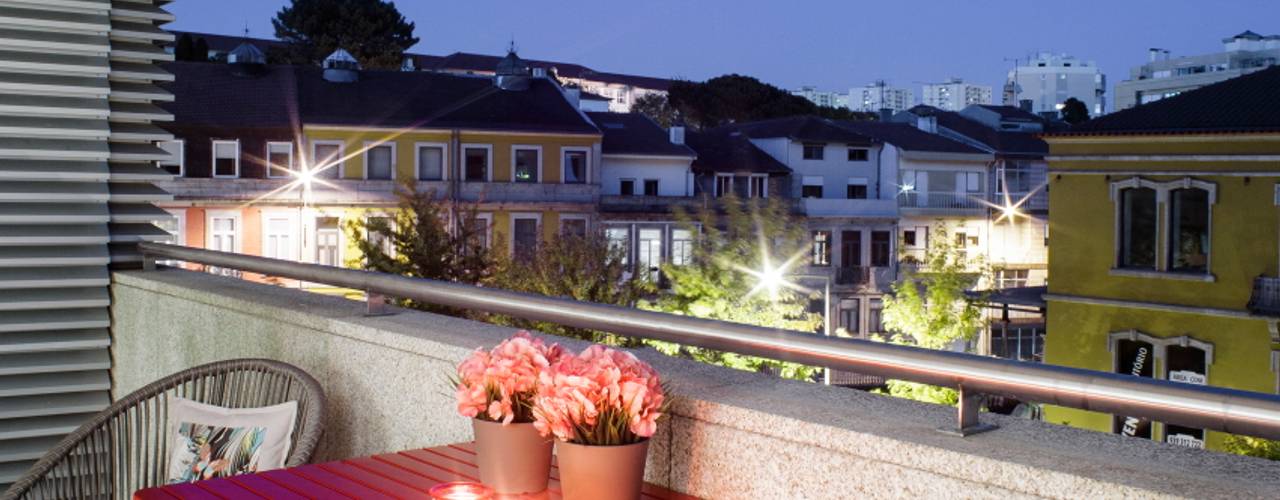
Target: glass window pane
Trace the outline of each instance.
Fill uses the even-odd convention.
[[[1131,188],[1121,191],[1121,267],[1154,269],[1156,264],[1156,223],[1157,219],[1156,192],[1148,188]]]
[[[538,181],[538,158],[539,154],[537,150],[529,149],[519,149],[515,151],[515,158],[514,181],[532,183]]]
[[[439,147],[419,147],[418,152],[419,180],[443,180],[443,149]]]
[[[630,249],[629,238],[629,229],[626,227],[611,227],[606,229],[606,237],[609,242],[610,248],[617,252],[621,256],[623,265],[630,263],[629,256]]]
[[[1207,270],[1210,246],[1209,233],[1209,205],[1208,192],[1200,189],[1178,189],[1170,192],[1170,232],[1171,242],[1169,266],[1171,270],[1180,271],[1202,272]]]
[[[465,180],[472,182],[486,182],[488,179],[488,150],[483,148],[467,148],[465,151]]]
[[[315,177],[334,179],[339,178],[342,165],[341,150],[341,146],[334,144],[318,144],[314,146],[314,152],[311,169],[317,170]]]
[[[585,219],[561,219],[561,230],[562,234],[580,237],[585,237],[587,232],[586,221]]]
[[[521,260],[533,259],[538,239],[537,234],[537,220],[530,218],[518,218],[513,220],[514,257]]]
[[[382,145],[372,147],[366,151],[368,161],[367,170],[368,179],[387,180],[392,179],[392,166],[393,150],[390,145]]]
[[[581,151],[570,151],[565,153],[564,167],[565,183],[585,183],[587,174],[586,153]]]
[[[293,169],[292,160],[292,145],[274,143],[268,145],[268,154],[269,176],[285,176],[289,171]]]
[[[872,260],[871,265],[874,267],[889,267],[891,259],[891,234],[887,231],[873,231],[871,235],[871,256]]]
[[[675,265],[685,265],[692,262],[693,244],[691,231],[684,229],[674,229],[672,232],[672,263]]]

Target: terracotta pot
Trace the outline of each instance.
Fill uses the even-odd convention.
[[[550,473],[553,443],[550,439],[540,436],[532,423],[513,423],[505,425],[499,423],[473,419],[473,426],[477,455],[476,460],[481,482],[498,493],[505,494],[538,493],[546,489]]]
[[[588,499],[592,500],[639,499],[643,483],[649,441],[647,439],[638,443],[616,446],[594,446],[557,442],[557,456],[562,497],[566,500]]]

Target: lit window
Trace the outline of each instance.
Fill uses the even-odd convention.
[[[214,177],[239,177],[239,141],[213,141]]]
[[[293,150],[292,143],[286,142],[269,142],[267,145],[268,177],[287,177],[294,168],[293,163]]]
[[[184,154],[185,144],[183,140],[173,140],[169,141],[161,141],[157,145],[167,153],[168,157],[157,162],[159,167],[171,174],[176,176],[180,176],[184,175]]]
[[[469,182],[487,182],[489,178],[489,149],[481,147],[466,147],[464,151],[465,180]]]
[[[1120,194],[1121,203],[1120,226],[1120,267],[1133,268],[1156,269],[1156,253],[1157,213],[1156,190],[1148,188],[1126,188]]]
[[[587,153],[584,151],[566,151],[564,154],[564,183],[585,183],[587,179]]]
[[[380,144],[382,145],[372,146],[365,150],[366,170],[366,178],[373,180],[390,180],[393,178],[394,164],[394,147],[389,144]]]
[[[514,156],[513,181],[521,183],[533,183],[538,182],[539,176],[540,150],[531,148],[519,148],[514,150]]]
[[[444,176],[444,148],[440,146],[421,145],[417,147],[417,162],[418,180],[427,181],[436,181],[443,180]]]

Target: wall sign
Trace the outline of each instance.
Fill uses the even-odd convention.
[[[1154,346],[1146,342],[1135,340],[1122,339],[1116,342],[1116,354],[1117,358],[1116,369],[1117,373],[1149,378],[1153,377]],[[1152,428],[1150,419],[1114,415],[1114,427],[1119,434],[1132,437],[1152,438]]]

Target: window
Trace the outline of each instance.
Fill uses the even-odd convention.
[[[586,150],[564,150],[563,178],[565,183],[575,184],[579,184],[587,182],[588,172],[588,166],[587,164],[588,158]]]
[[[692,263],[693,251],[693,241],[692,232],[687,229],[672,229],[672,250],[671,261],[673,265],[686,265]]]
[[[582,238],[587,235],[587,220],[584,216],[576,215],[562,215],[560,219],[560,230],[562,235],[572,236]]]
[[[1010,160],[998,167],[996,173],[996,194],[1023,195],[1032,191],[1035,188],[1030,165],[1024,162]]]
[[[850,178],[847,185],[846,194],[847,199],[867,199],[867,178]]]
[[[1021,288],[1027,286],[1029,275],[1029,270],[1025,269],[998,269],[996,272],[996,285],[998,289],[1015,288]]]
[[[822,198],[823,194],[823,188],[824,180],[822,176],[804,176],[802,179],[802,190],[801,194],[803,198]]]
[[[860,312],[861,300],[857,298],[852,298],[848,299],[841,299],[839,308],[838,328],[843,330],[851,335],[858,336],[861,332],[861,316]]]
[[[840,266],[846,268],[862,267],[862,231],[841,231],[841,257]]]
[[[334,267],[340,265],[340,248],[341,232],[339,228],[339,219],[335,217],[316,218],[316,250],[315,263]]]
[[[847,154],[847,160],[853,162],[859,162],[868,161],[869,155],[869,150],[864,148],[849,148]]]
[[[871,267],[888,267],[892,256],[891,247],[891,237],[889,231],[873,231],[871,235]]]
[[[167,153],[168,157],[157,162],[158,166],[169,173],[176,176],[180,176],[184,175],[185,142],[182,140],[172,140],[170,141],[160,141],[157,145]]]
[[[620,179],[620,194],[623,196],[630,196],[634,195],[635,191],[635,179]]]
[[[753,175],[749,177],[749,189],[747,196],[751,198],[767,198],[767,181],[768,177],[764,175]]]
[[[226,252],[238,252],[240,245],[238,234],[239,224],[239,217],[231,215],[210,214],[208,222],[208,249]],[[210,266],[206,269],[211,273],[231,276],[236,274],[235,270]]]
[[[645,179],[644,182],[644,196],[659,196],[659,191],[658,187],[659,185],[659,180],[655,179]]]
[[[461,222],[467,227],[465,229],[470,233],[467,237],[468,241],[481,248],[490,248],[492,221],[492,214],[482,213],[474,214],[473,218]]]
[[[830,266],[830,255],[831,231],[812,231],[812,265],[817,266]]]
[[[540,182],[541,158],[541,149],[532,147],[515,147],[513,150],[513,176],[512,181],[519,183],[533,183]]]
[[[821,143],[803,143],[803,159],[808,160],[820,160],[824,159],[825,144]]]
[[[537,217],[521,216],[512,216],[512,254],[514,259],[521,262],[529,262],[535,257],[538,241],[538,229],[539,221]]]
[[[287,217],[266,217],[263,226],[264,233],[263,238],[263,256],[270,258],[283,259],[294,259],[293,244],[293,225],[291,219]]]
[[[629,255],[630,251],[630,232],[628,227],[608,227],[605,232],[611,250],[618,253],[624,266],[630,263]]]
[[[905,246],[913,248],[917,247],[917,231],[913,229],[903,230],[903,243]]]
[[[1201,189],[1172,189],[1169,198],[1169,269],[1173,271],[1188,272],[1207,272],[1209,249],[1209,199],[1208,192]]]
[[[373,146],[366,145],[365,156],[365,178],[372,180],[389,180],[393,179],[394,173],[394,164],[395,150],[393,144],[390,143]]]
[[[366,220],[367,238],[371,244],[380,249],[384,255],[390,257],[395,255],[395,246],[391,234],[395,229],[395,222],[392,217],[378,216],[376,217],[370,217]]]
[[[963,188],[965,192],[974,193],[982,191],[981,182],[981,174],[976,172],[961,172],[956,174],[957,178],[956,179],[957,186]]]
[[[656,282],[659,277],[659,272],[662,261],[662,247],[663,241],[661,229],[653,228],[640,228],[638,232],[638,245],[637,262],[639,266],[638,272],[647,272],[650,279]]]
[[[1156,249],[1157,213],[1156,190],[1148,188],[1127,188],[1120,193],[1121,204],[1120,223],[1120,267],[1130,268],[1156,269]]]
[[[214,166],[213,177],[239,177],[239,141],[219,141],[215,140],[213,143],[213,156]]]
[[[715,197],[724,197],[732,193],[734,185],[734,177],[730,174],[717,174],[715,178]]]
[[[288,177],[290,172],[294,170],[293,157],[293,147],[291,142],[267,142],[267,160],[268,166],[267,177]]]
[[[868,320],[868,332],[874,334],[885,333],[885,329],[883,324],[882,315],[883,304],[881,299],[870,299],[869,303]]]
[[[464,166],[465,170],[464,179],[468,182],[488,182],[490,178],[490,147],[485,146],[483,147],[464,147]]]
[[[445,169],[444,167],[445,149],[444,145],[420,144],[416,146],[417,151],[416,158],[417,163],[416,168],[418,180],[425,181],[438,181],[444,179]]]
[[[340,142],[313,142],[312,169],[316,171],[315,176],[320,178],[335,179],[340,178],[344,160],[343,144]]]

